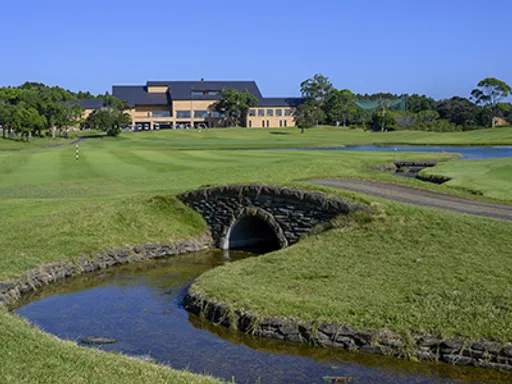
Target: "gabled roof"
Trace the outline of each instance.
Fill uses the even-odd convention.
[[[151,93],[147,92],[147,87],[143,86],[112,86],[112,94],[118,99],[127,103],[132,107],[137,104],[144,105],[166,105],[170,104],[169,95],[168,93]]]
[[[207,100],[218,100],[220,96],[212,95],[193,96],[191,91],[221,91],[229,88],[233,88],[240,92],[246,89],[253,95],[260,99],[262,95],[255,81],[148,81],[146,86],[168,86],[170,95],[173,100],[188,100],[192,99]]]
[[[67,102],[66,103],[68,106],[72,106],[77,104],[81,106],[82,108],[87,109],[94,109],[102,107],[104,101],[101,99],[79,99],[79,100]]]
[[[259,100],[259,105],[263,107],[284,107],[288,106],[293,107],[303,103],[303,99],[295,97],[265,98],[262,95],[255,81],[148,81],[145,86],[113,86],[112,90],[112,94],[119,99],[126,102],[131,106],[137,105],[168,105],[174,100],[220,100],[219,94],[206,94],[198,95],[196,91],[215,91],[219,92],[229,88],[232,88],[240,92],[245,89]],[[162,87],[167,86],[169,91],[160,93],[148,92],[148,87]]]
[[[274,97],[270,98],[260,98],[258,106],[263,107],[288,107],[286,106],[295,107],[304,103],[304,99],[295,97]]]

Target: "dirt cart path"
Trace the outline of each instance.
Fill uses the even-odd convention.
[[[457,212],[477,215],[504,220],[512,221],[512,206],[473,200],[457,197],[395,184],[375,181],[343,179],[316,179],[308,181],[313,184],[359,192],[397,201],[428,207],[432,207],[445,209]]]

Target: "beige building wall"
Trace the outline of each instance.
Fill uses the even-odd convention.
[[[295,120],[293,114],[294,108],[288,107],[257,107],[250,110],[254,111],[255,116],[250,116],[251,113],[249,113],[247,125],[252,128],[264,128],[291,127],[295,127]],[[263,111],[264,116],[260,116],[260,111]],[[288,111],[290,115],[286,116],[286,112],[284,111]],[[281,111],[281,116],[278,116],[279,111]]]
[[[166,86],[148,86],[147,89],[148,93],[165,93],[168,91],[168,87]]]
[[[132,117],[132,126],[139,123],[150,124],[150,129],[153,129],[155,123],[171,123],[173,127],[178,123],[184,123],[188,124],[192,127],[196,124],[203,123],[208,126],[224,126],[224,119],[216,119],[199,117],[195,117],[194,111],[211,111],[211,109],[216,102],[215,100],[172,100],[172,106],[158,105],[136,105],[135,108],[125,111]],[[255,116],[247,115],[247,126],[253,128],[260,128],[295,127],[295,120],[293,116],[294,108],[288,107],[257,107],[253,109]],[[153,116],[154,111],[167,111],[172,112],[172,116],[158,117]],[[177,118],[179,111],[190,111],[190,117]],[[260,116],[260,110],[263,111],[264,116]],[[290,112],[288,117],[285,111]],[[280,110],[281,116],[278,115]]]

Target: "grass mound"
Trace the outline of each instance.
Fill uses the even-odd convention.
[[[192,292],[262,316],[287,317],[304,320],[343,322],[360,329],[388,328],[396,331],[409,330],[424,331],[444,337],[457,336],[472,339],[491,337],[501,340],[512,340],[512,330],[510,326],[512,293],[508,288],[512,283],[512,252],[509,241],[512,235],[512,226],[508,223],[473,217],[386,203],[386,210],[379,210],[370,217],[361,213],[350,219],[342,219],[330,232],[310,236],[292,247],[254,259],[249,259],[209,271],[200,277],[192,287]]]

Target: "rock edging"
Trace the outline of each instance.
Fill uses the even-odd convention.
[[[90,256],[84,254],[75,260],[52,263],[30,270],[17,279],[7,282],[0,282],[0,307],[9,305],[14,303],[20,298],[22,294],[32,291],[56,281],[67,277],[110,267],[119,264],[133,263],[139,261],[200,251],[210,248],[212,241],[210,234],[204,234],[193,239],[133,246],[124,248],[114,249],[96,253]]]
[[[226,304],[220,303],[189,293],[184,299],[183,303],[186,310],[198,316],[202,316],[211,322],[229,328],[233,328],[250,335],[290,341],[320,346],[368,352],[397,357],[430,361],[440,361],[456,365],[469,365],[480,367],[512,371],[512,342],[502,343],[486,339],[471,341],[455,338],[444,339],[430,335],[426,333],[416,332],[404,334],[388,330],[371,330],[359,331],[345,324],[323,322],[318,324],[310,322],[284,318],[261,318],[254,314],[232,308]]]

